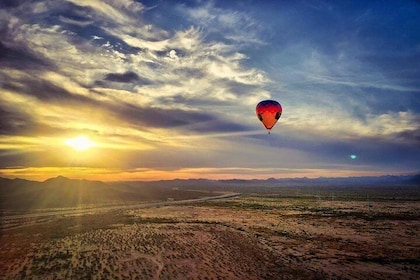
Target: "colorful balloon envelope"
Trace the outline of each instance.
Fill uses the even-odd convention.
[[[282,113],[282,108],[280,104],[276,101],[274,100],[266,100],[259,102],[257,106],[256,107],[256,112],[257,116],[259,119],[261,121],[268,131],[270,134],[270,131],[276,123],[280,117]]]

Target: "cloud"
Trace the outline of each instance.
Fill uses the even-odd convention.
[[[116,73],[110,73],[106,75],[105,80],[115,82],[126,83],[130,83],[135,82],[139,80],[139,76],[136,73],[132,72],[126,72],[122,74]]]
[[[409,111],[405,112],[392,112],[385,114],[373,114],[365,115],[363,119],[355,117],[348,111],[334,112],[338,109],[333,107],[325,108],[314,111],[312,107],[301,107],[293,109],[289,116],[282,116],[281,123],[289,129],[291,129],[302,132],[306,131],[322,135],[326,137],[345,138],[349,139],[369,137],[388,137],[394,134],[414,130],[418,127],[419,115]]]
[[[13,109],[9,107],[2,103],[0,106],[0,135],[12,135],[21,134],[29,130],[34,125],[28,113]]]
[[[139,22],[132,19],[140,14],[144,9],[143,4],[139,2],[128,0],[111,1],[111,0],[100,1],[94,0],[88,2],[81,0],[70,0],[78,6],[89,7],[96,12],[93,16],[98,22],[98,19],[102,23],[110,23],[112,27],[113,24],[125,25],[136,24]]]
[[[61,87],[57,86],[50,82],[41,78],[35,77],[26,77],[16,82],[16,80],[12,83],[5,82],[3,86],[4,89],[17,92],[28,95],[33,96],[41,100],[49,101],[54,102],[62,102],[66,100],[73,99],[78,99],[83,98],[77,95],[73,95],[69,92]],[[84,101],[88,101],[85,98]]]
[[[10,68],[16,69],[20,69],[24,68],[28,71],[33,71],[33,70],[37,71],[42,70],[51,70],[52,66],[50,62],[44,58],[36,56],[30,51],[25,49],[25,47],[20,49],[6,46],[3,42],[0,41],[0,62],[5,69]]]
[[[245,13],[232,10],[219,8],[215,6],[214,1],[210,1],[203,5],[192,7],[185,5],[179,5],[178,10],[183,14],[188,17],[193,24],[199,26],[204,29],[208,36],[213,37],[213,36],[227,43],[234,44],[236,47],[252,45],[261,45],[266,43],[261,40],[259,34],[264,29],[262,25],[250,16]]]
[[[14,152],[48,150],[36,137],[60,147],[63,138],[81,134],[97,137],[100,149],[119,159],[124,167],[175,170],[198,167],[211,171],[220,168],[240,168],[234,173],[267,168],[315,169],[362,169],[371,166],[391,166],[387,162],[401,154],[406,161],[399,169],[411,165],[418,153],[412,148],[418,144],[419,102],[418,97],[418,49],[413,40],[405,37],[417,36],[416,31],[405,31],[400,25],[391,25],[405,34],[394,32],[394,39],[386,37],[386,22],[403,22],[413,30],[416,25],[387,17],[374,33],[377,20],[365,7],[357,6],[347,13],[344,4],[322,5],[268,2],[257,6],[250,2],[247,10],[237,3],[196,1],[183,3],[161,2],[151,9],[137,1],[93,1],[72,0],[68,1],[7,1],[0,9],[0,78],[1,150],[7,154],[4,158],[16,165],[22,163],[41,164],[30,158],[33,154],[12,159]],[[255,116],[255,103],[268,98],[278,99],[285,112],[269,138]],[[358,168],[343,154],[360,152]],[[65,164],[51,155],[45,162]],[[404,49],[400,51],[391,46],[393,40]],[[100,164],[87,160],[77,164]],[[16,140],[20,136],[29,138]]]
[[[93,22],[82,31],[78,25],[59,20],[53,21],[55,25],[48,26],[49,21],[43,26],[36,24],[21,24],[20,29],[21,35],[14,37],[13,43],[27,45],[39,56],[43,56],[54,62],[55,66],[60,74],[69,77],[81,86],[86,85],[91,87],[95,85],[133,91],[151,101],[161,96],[192,95],[200,94],[204,90],[207,97],[213,96],[218,99],[231,95],[235,99],[241,92],[220,92],[220,88],[212,90],[211,85],[215,83],[223,83],[223,79],[233,80],[239,85],[263,85],[265,76],[259,71],[243,68],[240,61],[247,58],[233,50],[232,46],[215,42],[203,42],[202,35],[198,29],[192,28],[175,32],[172,36],[168,34],[163,38],[150,40],[155,32],[153,28],[143,32],[136,32],[136,39],[131,35],[127,35],[127,26],[120,24],[110,25],[107,31],[95,25],[102,21],[101,16],[106,16],[109,22],[115,22],[122,14],[134,21],[134,14],[124,9],[119,10],[117,18],[112,18],[114,8],[94,2],[89,2],[89,17]],[[139,78],[137,87],[125,87],[94,82],[105,76],[105,81],[129,81],[134,82],[136,74]],[[71,13],[78,14],[79,20],[85,22],[86,7],[74,6]],[[192,79],[196,79],[196,83],[205,88],[196,90],[192,88]],[[61,17],[66,16],[66,12],[57,6],[53,6]],[[189,75],[192,73],[201,73],[201,77]],[[255,90],[254,96],[260,94],[263,90]],[[132,28],[142,25],[136,21]],[[94,35],[104,39],[93,40]],[[66,53],[66,57],[61,56],[62,52]],[[62,22],[61,26],[56,24]]]
[[[394,138],[400,141],[405,143],[409,143],[415,145],[420,145],[420,130],[418,127],[412,129],[399,132],[395,133],[392,138]]]

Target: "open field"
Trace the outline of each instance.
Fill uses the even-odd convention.
[[[0,237],[0,279],[7,279],[420,279],[420,202],[415,199],[344,199],[337,197],[301,196],[287,197],[276,194],[247,194],[240,197],[217,201],[208,201],[185,205],[171,205],[140,209],[111,210],[107,212],[29,218],[17,228],[2,229]]]

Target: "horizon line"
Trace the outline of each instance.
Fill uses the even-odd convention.
[[[216,181],[257,181],[280,180],[294,180],[305,179],[309,180],[326,179],[339,179],[362,178],[370,178],[393,177],[401,177],[416,176],[420,176],[420,171],[416,172],[412,172],[394,173],[390,173],[379,175],[371,175],[349,176],[328,176],[310,177],[306,176],[300,177],[286,177],[282,178],[268,177],[264,179],[258,178],[253,178],[249,179],[245,178],[214,179],[208,178],[178,178],[168,179],[146,180],[113,180],[111,181],[95,180],[83,178],[73,178],[61,175],[59,175],[42,180],[34,180],[17,177],[9,178],[11,177],[5,177],[0,174],[0,178],[11,180],[23,180],[43,183],[49,180],[60,178],[64,178],[70,180],[86,181],[95,182],[111,183],[126,182],[145,182],[145,183],[179,181],[192,181],[197,180]]]

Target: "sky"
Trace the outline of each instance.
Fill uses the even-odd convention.
[[[306,177],[333,177],[415,173],[420,171],[420,1],[267,1],[246,0],[240,1],[94,0],[1,0],[0,5],[0,177],[22,178],[40,181],[60,175],[69,177],[108,181],[182,179],[195,178],[220,179],[252,179]],[[283,106],[283,114],[269,135],[255,113],[256,103],[266,99],[275,99]]]

